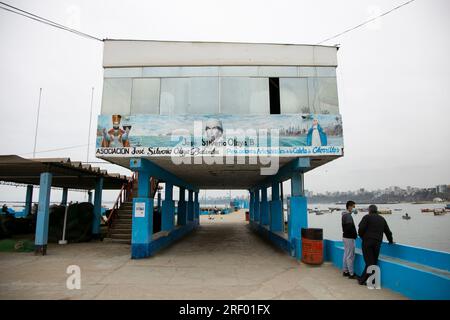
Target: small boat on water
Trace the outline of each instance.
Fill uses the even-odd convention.
[[[446,210],[450,210],[450,204],[447,204],[445,208]]]
[[[441,215],[445,215],[446,212],[445,209],[435,209],[434,211],[434,215],[437,216]]]
[[[411,218],[412,217],[407,214],[409,213],[404,214],[406,215],[402,215],[402,219],[406,220],[410,220]]]
[[[394,211],[402,211],[404,209],[399,208],[395,208]]]
[[[390,209],[381,209],[377,211],[379,212],[377,213],[382,214],[392,214],[392,210]]]
[[[422,211],[420,212],[425,213],[434,212],[434,210],[433,209],[425,208],[420,210]]]

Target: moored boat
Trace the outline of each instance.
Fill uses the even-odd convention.
[[[422,214],[423,213],[427,213],[435,211],[433,209],[425,208],[423,209],[421,209]]]
[[[379,212],[377,213],[382,214],[392,214],[392,210],[390,209],[381,209],[377,211]]]
[[[434,215],[436,216],[440,215],[444,215],[446,213],[445,209],[435,209],[434,211]]]

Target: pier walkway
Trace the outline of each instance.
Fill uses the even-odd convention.
[[[130,260],[130,249],[128,245],[104,242],[81,243],[62,246],[50,244],[49,254],[44,257],[26,253],[0,253],[0,299],[215,299],[404,299],[404,297],[387,289],[371,290],[357,284],[356,280],[350,280],[342,277],[341,271],[328,262],[319,267],[312,267],[300,263],[270,243],[250,231],[244,219],[244,211],[222,216],[214,216],[215,220],[209,220],[207,216],[201,216],[200,228],[149,259]],[[81,269],[81,290],[66,290],[66,268],[70,265],[79,265]]]

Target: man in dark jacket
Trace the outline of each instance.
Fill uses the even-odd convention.
[[[377,265],[380,250],[384,232],[390,244],[393,244],[393,239],[392,234],[386,221],[383,217],[378,214],[377,206],[373,205],[369,205],[369,213],[363,217],[359,225],[358,233],[362,240],[362,250],[365,263],[365,268],[359,280],[359,284],[365,285],[370,274],[367,273],[367,268],[372,265]]]
[[[353,219],[351,215],[355,208],[355,201],[348,201],[346,204],[346,210],[342,214],[343,243],[344,244],[343,267],[343,276],[349,277],[351,279],[355,279],[354,270],[355,244],[355,239],[357,238],[357,234],[355,225]]]

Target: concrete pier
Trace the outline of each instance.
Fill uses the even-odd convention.
[[[0,253],[0,299],[215,299],[404,299],[404,297],[387,289],[369,290],[364,286],[359,286],[356,281],[343,278],[340,270],[330,263],[326,263],[320,267],[310,267],[299,262],[249,230],[248,225],[244,220],[244,209],[239,212],[221,216],[216,215],[214,220],[208,220],[208,216],[200,216],[200,227],[194,232],[150,258],[139,260],[129,259],[130,247],[126,245],[97,242],[74,244],[62,247],[55,244],[49,244],[51,254],[45,257],[24,253]],[[66,268],[70,265],[78,265],[81,269],[81,290],[66,290],[67,273]]]

